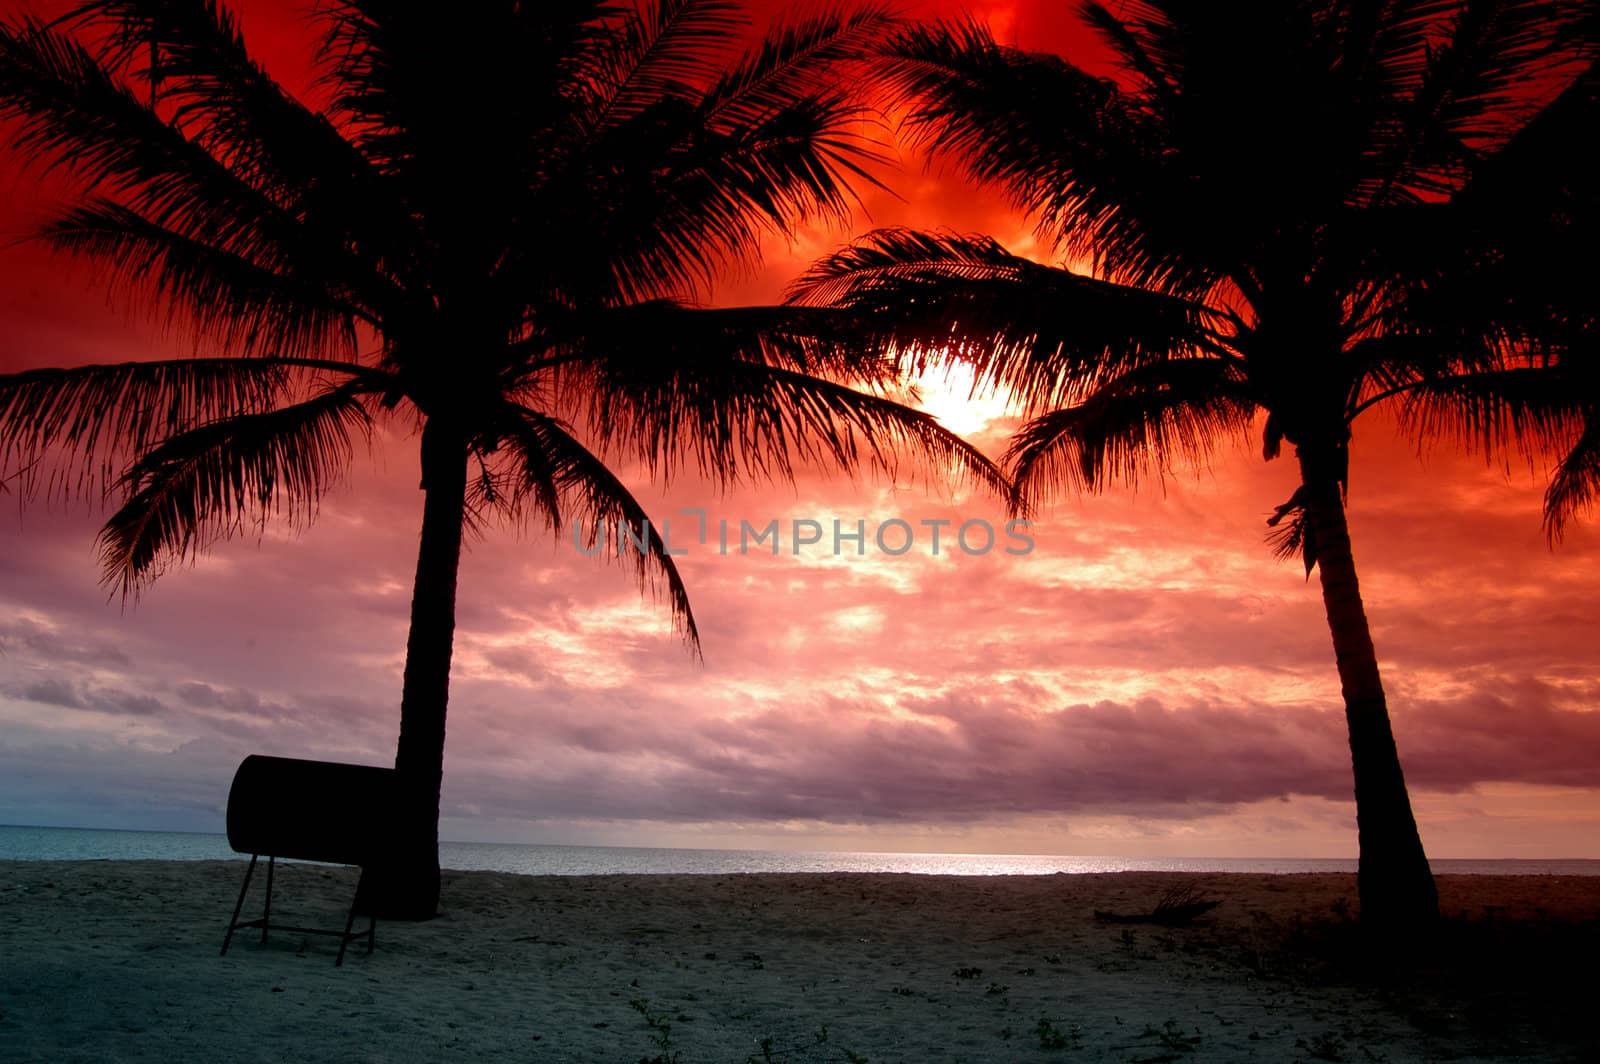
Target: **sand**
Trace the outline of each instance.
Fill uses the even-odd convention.
[[[227,957],[218,955],[243,863],[118,862],[0,862],[0,1061],[491,1061],[672,1062],[1175,1061],[1575,1061],[1600,1059],[1600,1029],[1591,1016],[1600,878],[1441,877],[1442,906],[1451,918],[1436,942],[1377,957],[1351,919],[1352,877],[1144,874],[986,878],[843,874],[813,875],[537,877],[446,872],[442,918],[423,924],[379,924],[374,954],[358,948],[336,969],[334,938],[241,931]],[[275,914],[313,927],[341,923],[354,870],[299,864],[279,867]],[[1175,883],[1195,883],[1222,904],[1193,927],[1171,928],[1098,922],[1094,910],[1146,911]]]

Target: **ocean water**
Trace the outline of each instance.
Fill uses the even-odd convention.
[[[442,842],[439,851],[443,867],[459,870],[484,870],[533,875],[673,874],[884,872],[954,875],[1076,874],[1133,871],[1276,873],[1355,872],[1354,859],[1275,859],[1175,858],[909,853],[819,852],[540,845]],[[0,860],[187,860],[242,859],[220,834],[13,826],[0,826]],[[1531,874],[1600,875],[1600,860],[1444,860],[1432,861],[1435,872],[1451,874]]]

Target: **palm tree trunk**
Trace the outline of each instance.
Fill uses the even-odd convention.
[[[467,458],[465,442],[460,432],[435,417],[426,424],[420,445],[424,512],[412,603],[402,693],[400,734],[395,766],[402,792],[394,836],[393,859],[379,866],[371,880],[372,904],[378,915],[389,919],[422,920],[436,916],[439,896],[438,829],[449,678],[453,646],[457,581],[462,540]]]
[[[1363,924],[1390,933],[1404,934],[1432,925],[1438,914],[1436,886],[1420,839],[1396,747],[1372,639],[1359,588],[1342,497],[1344,449],[1320,457],[1301,448],[1300,459],[1310,546],[1314,551],[1345,704],[1354,776],[1359,845],[1358,886]]]

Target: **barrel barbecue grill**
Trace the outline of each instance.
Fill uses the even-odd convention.
[[[376,919],[367,903],[366,869],[392,851],[392,823],[400,796],[396,770],[380,767],[254,755],[244,758],[233,780],[227,807],[227,837],[234,851],[252,855],[221,950],[226,955],[235,930],[260,927],[264,944],[270,929],[340,937],[336,965],[341,965],[350,940],[365,937],[369,955],[374,947]],[[343,930],[279,925],[270,923],[276,857],[357,866],[362,870]],[[261,918],[241,921],[240,916],[259,857],[268,856],[265,899]],[[369,921],[366,930],[352,931],[358,912],[365,912]]]

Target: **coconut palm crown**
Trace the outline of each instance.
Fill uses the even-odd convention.
[[[404,842],[378,874],[377,906],[386,916],[431,917],[438,901],[437,822],[462,528],[490,520],[643,524],[647,514],[607,463],[619,456],[664,476],[686,468],[719,483],[789,476],[800,462],[889,465],[898,448],[1004,489],[998,470],[927,416],[883,397],[895,369],[886,358],[831,347],[837,312],[800,308],[708,308],[696,302],[719,269],[753,262],[762,238],[817,219],[844,219],[873,152],[843,73],[894,24],[878,7],[789,18],[752,46],[738,6],[721,0],[434,5],[375,0],[330,0],[315,6],[320,84],[302,99],[281,86],[247,49],[236,18],[215,0],[102,0],[51,24],[23,16],[0,25],[0,117],[10,121],[12,151],[67,180],[71,196],[35,234],[55,249],[96,263],[117,296],[194,329],[198,357],[30,371],[0,377],[0,470],[27,494],[113,491],[120,503],[99,537],[106,580],[130,595],[163,569],[225,536],[276,518],[303,525],[358,446],[381,424],[419,431],[423,516],[402,694],[397,769],[405,785]],[[665,585],[673,614],[692,646],[697,630],[678,571],[652,529],[646,550],[629,555],[641,580]]]
[[[1064,258],[1048,266],[1012,254],[990,237],[898,229],[875,232],[816,265],[794,290],[795,302],[874,313],[879,330],[861,343],[922,360],[946,354],[971,360],[982,383],[1007,389],[1030,412],[1008,454],[1023,499],[1066,488],[1095,490],[1207,458],[1217,443],[1258,432],[1266,459],[1289,447],[1299,467],[1299,487],[1273,516],[1279,547],[1318,571],[1343,693],[1354,769],[1363,921],[1392,929],[1426,925],[1438,914],[1435,888],[1413,816],[1354,565],[1345,515],[1352,423],[1388,398],[1417,420],[1474,421],[1464,406],[1440,416],[1446,376],[1507,366],[1534,338],[1524,314],[1449,316],[1429,294],[1511,250],[1492,241],[1502,197],[1494,191],[1494,159],[1593,54],[1571,27],[1574,5],[1508,0],[1257,0],[1223,3],[1132,0],[1119,4],[1081,3],[1076,10],[1120,66],[1114,77],[1098,76],[1064,58],[1003,46],[972,21],[904,28],[884,49],[884,75],[904,103],[911,134],[978,183],[995,187],[1034,219],[1041,242]],[[1535,420],[1552,433],[1571,420],[1547,405]]]

